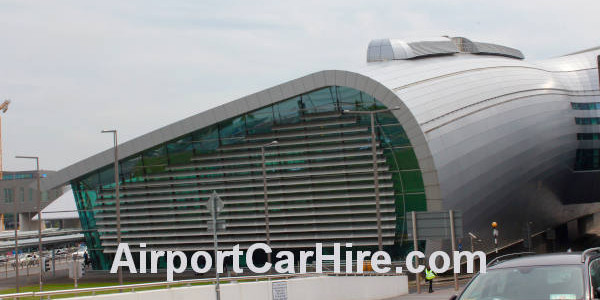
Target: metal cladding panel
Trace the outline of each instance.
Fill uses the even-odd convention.
[[[427,56],[438,55],[444,55],[458,53],[459,51],[455,44],[448,38],[442,37],[438,37],[434,38],[413,41],[394,39],[379,39],[371,41],[368,47],[367,56],[367,61],[371,62],[393,60],[402,60]]]
[[[331,83],[339,84],[338,78],[345,78],[346,86],[371,94],[385,95],[381,103],[388,107],[402,106],[401,110],[393,112],[411,140],[417,142],[414,147],[427,191],[428,209],[442,205],[444,209],[463,210],[465,231],[483,234],[489,229],[489,222],[496,221],[515,234],[502,236],[501,242],[509,242],[520,238],[519,226],[527,221],[534,221],[534,229],[541,229],[577,216],[585,210],[572,209],[571,214],[564,212],[562,204],[566,197],[563,192],[571,177],[571,171],[577,146],[576,133],[583,129],[574,123],[575,112],[570,108],[569,102],[596,101],[600,95],[598,88],[597,57],[600,51],[596,50],[534,63],[503,57],[461,54],[414,60],[393,60],[374,63],[354,72],[337,70],[318,72],[281,85],[271,92],[265,91],[242,98],[228,105],[241,105],[249,110],[285,100],[277,97],[287,96],[291,87],[296,94],[308,92]],[[129,142],[123,157],[146,149],[158,141],[164,142],[187,133],[194,123],[196,130],[235,116],[238,110],[224,109],[217,120],[213,109],[181,121],[187,125],[175,130],[163,130],[161,134],[153,132]],[[113,162],[108,149],[103,153],[66,168],[44,183],[47,188],[62,184]],[[369,57],[381,57],[381,53],[389,55],[382,47],[384,42],[374,42],[370,47]],[[390,42],[397,51],[393,55],[406,55],[412,48]]]
[[[443,40],[441,41],[425,41],[410,43],[408,44],[414,53],[414,57],[427,56],[432,55],[453,54],[459,52],[455,45],[451,41],[447,40]]]
[[[505,46],[496,44],[479,42],[475,42],[463,37],[452,37],[451,39],[461,52],[468,53],[490,55],[496,55],[503,56],[520,59],[524,59],[524,55],[522,54],[520,50]]]
[[[516,49],[500,45],[489,43],[478,42],[474,42],[475,50],[473,53],[499,55],[516,58],[520,59],[524,59],[522,52]]]
[[[485,234],[492,220],[504,225],[501,242],[507,243],[519,239],[522,225],[532,220],[535,228],[540,230],[578,216],[581,211],[571,214],[564,213],[562,206],[568,195],[563,194],[569,180],[577,146],[576,135],[578,129],[574,122],[574,113],[569,102],[598,98],[597,74],[595,58],[599,51],[577,55],[571,58],[577,68],[566,68],[570,60],[561,59],[561,71],[554,71],[545,63],[530,64],[512,60],[487,58],[479,60],[468,56],[428,59],[436,68],[424,62],[418,66],[396,62],[407,69],[395,76],[389,72],[382,76],[384,85],[395,91],[417,120],[428,141],[437,172],[444,209],[462,209],[465,214],[465,230]],[[415,74],[428,74],[426,78],[411,78]],[[370,74],[377,81],[377,71]],[[594,112],[583,113],[592,116],[599,114]],[[590,59],[579,58],[586,54]],[[429,188],[428,200],[432,198]],[[591,64],[583,65],[584,60]],[[428,180],[424,173],[424,181]]]

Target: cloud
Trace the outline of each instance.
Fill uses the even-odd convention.
[[[0,98],[12,98],[13,102],[7,114],[2,114],[4,169],[32,169],[30,163],[13,159],[16,154],[40,154],[42,166],[49,169],[60,169],[111,146],[110,138],[98,132],[104,128],[119,128],[121,142],[125,141],[183,118],[271,86],[317,70],[354,68],[364,64],[367,44],[372,38],[459,35],[482,41],[496,42],[521,49],[529,59],[542,59],[598,45],[596,29],[600,23],[595,14],[600,8],[598,1],[549,2],[545,1],[507,1],[497,2],[465,1],[204,1],[54,1],[0,0],[0,35],[2,39],[0,50]]]

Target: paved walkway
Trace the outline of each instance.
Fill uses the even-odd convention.
[[[412,285],[409,285],[409,290],[411,294],[403,296],[386,299],[387,300],[409,300],[430,299],[434,299],[447,300],[453,295],[457,295],[461,292],[465,285],[468,281],[468,278],[464,278],[459,281],[459,290],[455,292],[453,282],[448,280],[434,282],[434,293],[428,293],[428,286],[424,284],[421,289],[422,289],[422,294],[416,294],[414,283],[415,282],[411,282]]]
[[[457,293],[459,292],[455,292],[453,288],[443,288],[441,289],[435,290],[434,293],[430,293],[424,292],[426,293],[416,294],[416,293],[398,297],[387,299],[385,300],[409,300],[432,299],[436,299],[447,300],[453,295],[459,294]]]

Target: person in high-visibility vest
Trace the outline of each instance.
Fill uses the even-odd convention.
[[[425,269],[425,278],[428,283],[429,281],[429,293],[433,293],[433,288],[432,286],[433,280],[436,276],[436,273],[430,269],[431,268],[427,265]]]

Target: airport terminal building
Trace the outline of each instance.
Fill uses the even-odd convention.
[[[272,248],[294,250],[313,248],[316,243],[352,243],[355,248],[376,250],[380,242],[388,252],[398,253],[412,246],[406,239],[405,213],[411,211],[461,210],[465,231],[491,237],[489,223],[496,220],[502,229],[501,245],[520,239],[520,227],[528,221],[539,231],[597,209],[594,186],[581,184],[593,182],[600,165],[600,99],[598,69],[599,48],[541,61],[526,61],[518,49],[461,38],[444,37],[411,41],[390,39],[374,40],[368,45],[367,64],[357,71],[329,70],[314,73],[242,98],[172,124],[119,145],[120,198],[122,239],[136,249],[142,241],[151,249],[192,251],[212,249],[212,234],[206,229],[210,215],[205,205],[210,194],[215,190],[226,204],[220,216],[226,227],[218,236],[223,249],[266,241],[267,225]],[[109,149],[57,172],[44,181],[45,189],[71,183],[94,268],[108,269],[117,246],[113,149]]]

